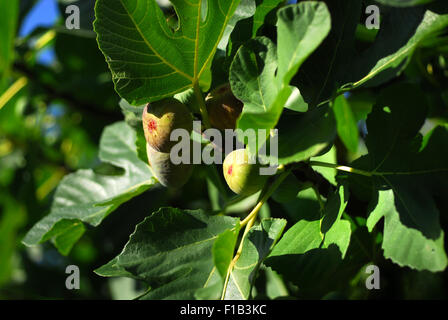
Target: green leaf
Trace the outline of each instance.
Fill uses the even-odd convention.
[[[293,174],[289,174],[272,195],[271,198],[277,202],[282,203],[287,203],[296,200],[297,196],[301,190],[305,187],[303,186],[303,182],[299,181]]]
[[[336,126],[333,113],[325,106],[310,110],[303,114],[292,114],[287,117],[282,118],[278,124],[279,131],[278,136],[278,162],[281,164],[286,164],[303,161],[317,155],[328,147],[329,143],[333,141],[336,131]],[[271,161],[275,161],[274,157],[271,155]]]
[[[446,254],[444,250],[444,232],[440,230],[438,236],[434,238],[428,238],[420,231],[416,228],[407,225],[409,220],[413,220],[415,216],[419,219],[427,217],[424,217],[436,208],[431,208],[431,200],[423,207],[410,207],[409,202],[406,204],[400,202],[412,200],[402,196],[409,196],[392,190],[386,191],[379,191],[377,202],[367,221],[367,226],[370,232],[380,219],[384,216],[384,232],[382,244],[385,257],[390,259],[401,266],[410,266],[418,270],[443,271],[446,267],[448,262]],[[411,208],[407,216],[403,216],[403,211],[399,212],[397,208],[404,205]]]
[[[142,126],[142,117],[143,109],[146,105],[134,106],[130,105],[126,100],[122,99],[121,99],[119,103],[119,105],[124,116],[125,116],[125,120],[128,125],[134,128],[141,128]]]
[[[17,22],[18,17],[19,13],[19,1],[15,0],[8,1],[2,1],[0,4],[0,30],[2,30],[0,34],[0,86],[1,86],[6,72],[8,72],[13,56],[14,39],[16,34]]]
[[[107,215],[113,211],[120,205],[156,184],[156,179],[152,176],[149,166],[138,158],[135,145],[135,131],[123,122],[120,122],[106,127],[101,138],[99,158],[104,162],[123,169],[123,175],[110,175],[100,174],[91,169],[78,171],[63,178],[56,191],[50,213],[31,228],[23,240],[24,244],[31,246],[51,239],[61,253],[67,254],[84,231],[83,223],[87,223],[93,226],[98,226]]]
[[[289,296],[289,293],[287,288],[281,276],[270,268],[266,268],[265,270],[266,280],[266,293],[269,298],[269,299],[273,300],[280,297],[285,297]]]
[[[267,259],[265,263],[274,270],[295,283],[305,290],[318,286],[327,281],[331,277],[332,273],[342,261],[342,255],[341,250],[347,247],[350,237],[350,224],[346,221],[336,224],[331,234],[331,240],[324,241],[320,233],[319,220],[310,221],[302,220],[287,231]]]
[[[370,230],[383,215],[386,220],[383,243],[384,255],[400,265],[404,265],[420,270],[440,271],[446,268],[447,260],[443,245],[444,234],[439,223],[439,210],[435,202],[435,198],[444,198],[448,189],[448,158],[445,153],[439,151],[448,149],[448,130],[444,127],[437,127],[422,138],[418,132],[425,119],[427,111],[427,103],[418,87],[413,85],[395,85],[385,90],[367,120],[368,135],[366,141],[369,154],[355,161],[353,166],[368,172],[372,177],[356,178],[349,177],[354,188],[359,185],[367,186],[373,196],[371,214],[367,223]],[[390,190],[390,194],[383,191],[377,197],[377,190]]]
[[[228,57],[233,58],[236,52],[240,46],[244,44],[248,41],[256,36],[257,32],[264,23],[268,15],[272,14],[272,16],[275,16],[275,8],[281,5],[282,0],[256,0],[256,8],[255,12],[251,17],[238,21],[231,35],[227,49],[227,53]]]
[[[286,214],[291,222],[295,223],[302,219],[308,220],[312,220],[317,219],[320,215],[320,206],[315,192],[312,188],[308,188],[301,191],[297,196],[295,200],[287,203],[282,204]]]
[[[177,0],[171,0],[179,20],[179,28],[171,30],[162,11],[155,0],[98,0],[95,7],[96,17],[94,28],[98,35],[98,44],[105,56],[111,70],[116,90],[121,96],[132,104],[137,105],[172,96],[191,87],[196,83],[207,90],[210,85],[210,67],[214,54],[225,29],[240,1],[236,0],[223,1],[193,0],[189,1]]]
[[[211,207],[213,211],[217,211],[221,209],[222,207],[220,203],[220,192],[219,187],[215,184],[215,180],[214,177],[207,177],[207,189]]]
[[[308,105],[304,100],[300,92],[297,87],[291,86],[290,85],[291,93],[289,97],[284,106],[284,108],[295,111],[300,112],[306,112],[308,109]]]
[[[343,80],[352,69],[355,52],[354,44],[355,40],[355,30],[361,19],[362,1],[358,0],[347,1],[343,0],[328,0],[326,3],[331,14],[331,29],[328,35],[319,47],[305,62],[301,67],[291,83],[297,86],[310,109],[331,98],[336,90],[342,85],[346,83]]]
[[[350,92],[349,98],[347,99],[353,115],[357,122],[361,120],[366,120],[368,115],[371,111],[374,104],[376,100],[376,96],[373,92],[365,90],[359,90],[361,91]]]
[[[221,299],[222,295],[222,291],[227,277],[227,273],[232,262],[236,244],[237,242],[240,229],[238,221],[235,228],[227,230],[217,236],[212,248],[212,252],[214,264],[214,268],[211,273],[205,285],[195,292],[195,298],[203,300],[203,299],[214,300]]]
[[[273,81],[277,67],[277,58],[275,45],[267,38],[261,37],[251,40],[239,49],[230,67],[230,82],[232,90],[236,97],[244,103],[243,111],[238,121],[238,127],[244,130],[249,128],[256,129],[269,129],[274,127],[280,115],[280,112],[270,112],[270,106],[275,100],[278,94],[278,89]],[[284,96],[285,102],[288,96]]]
[[[356,152],[358,147],[359,141],[359,135],[358,130],[357,123],[350,107],[347,101],[343,95],[339,95],[335,100],[333,106],[333,110],[337,126],[337,130],[338,134],[342,141],[349,151]]]
[[[344,195],[345,191],[343,187],[340,188],[327,203],[324,208],[322,217],[315,216],[302,219],[294,225],[285,233],[266,260],[266,264],[276,271],[295,283],[302,289],[312,289],[330,278],[346,254],[350,240],[351,230],[350,223],[340,218],[348,201]]]
[[[235,229],[225,231],[217,237],[216,241],[214,242],[212,251],[213,251],[214,264],[218,272],[223,280],[225,279],[231,260],[232,262],[234,252],[238,237],[239,231],[240,229],[238,224]]]
[[[278,35],[278,48],[268,39],[263,37],[252,40],[238,50],[230,69],[230,82],[234,95],[244,103],[243,111],[237,123],[238,128],[244,130],[249,129],[271,129],[275,127],[282,112],[284,106],[292,92],[289,82],[304,61],[317,47],[328,34],[330,27],[330,17],[326,5],[321,2],[301,2],[301,3],[283,8],[278,11],[277,31]]]
[[[313,167],[313,170],[318,172],[319,173],[326,179],[331,183],[334,185],[337,185],[336,178],[337,170],[333,168],[319,167]],[[332,146],[332,147],[329,151],[322,155],[311,158],[312,161],[318,161],[330,163],[337,163],[337,152],[335,146]]]
[[[116,257],[110,261],[106,264],[100,267],[93,271],[97,274],[104,277],[124,277],[135,278],[132,273],[128,272],[122,267],[118,265],[118,257]]]
[[[325,208],[324,213],[321,224],[321,231],[324,235],[332,228],[334,224],[339,222],[346,207],[348,202],[348,193],[345,187],[340,187],[336,192],[330,195],[327,201]],[[342,251],[344,256],[346,251]]]
[[[309,1],[286,7],[279,10],[277,14],[278,18],[277,26],[278,42],[277,54],[278,58],[278,68],[277,77],[281,85],[285,86],[288,85],[292,78],[306,59],[321,43],[325,38],[329,32],[331,27],[331,20],[329,12],[324,2]]]
[[[225,300],[245,300],[249,299],[253,283],[254,283],[258,269],[260,265],[268,255],[280,237],[286,225],[286,220],[282,219],[275,219],[270,218],[263,219],[259,225],[251,228],[244,241],[241,255],[232,270],[229,276],[229,281],[226,289],[225,296]]]
[[[367,119],[367,124],[368,134],[366,140],[366,144],[369,151],[370,169],[374,171],[407,171],[407,167],[413,163],[414,159],[408,158],[404,163],[400,161],[408,154],[407,150],[415,137],[424,123],[428,110],[428,105],[423,93],[417,85],[399,84],[387,88],[381,94],[373,110],[369,115]]]
[[[229,41],[230,36],[236,25],[240,20],[246,19],[254,15],[256,11],[256,7],[255,0],[240,0],[240,3],[236,9],[233,15],[228,23],[221,39],[218,45],[218,50],[225,50]]]
[[[253,18],[252,29],[252,36],[254,37],[256,34],[258,30],[264,23],[266,18],[270,12],[271,12],[281,4],[282,0],[257,0],[256,12],[255,13]]]
[[[183,210],[172,208],[161,208],[136,226],[135,231],[121,253],[106,266],[95,271],[104,276],[118,275],[123,276],[130,275],[134,278],[141,280],[150,286],[151,290],[140,298],[142,299],[193,299],[197,290],[206,287],[210,279],[217,273],[212,252],[215,243],[219,235],[236,226],[238,219],[224,216],[209,216],[198,210]],[[225,250],[224,256],[229,255],[226,249],[220,246],[220,248]],[[230,239],[224,236],[225,241]]]
[[[45,234],[44,239],[52,239],[52,242],[62,255],[68,255],[72,248],[75,243],[81,238],[84,233],[86,229],[83,223],[75,219],[61,219],[55,223],[51,230]]]
[[[380,30],[374,44],[370,47],[367,53],[351,61],[352,69],[361,71],[355,76],[346,70],[346,74],[352,78],[349,84],[345,85],[344,88],[354,88],[363,85],[368,85],[373,86],[384,82],[398,75],[407,65],[416,49],[425,41],[432,39],[445,30],[448,25],[448,14],[441,14],[436,11],[426,10],[425,6],[406,9],[399,9],[393,8],[383,17]],[[401,23],[401,21],[406,21],[406,23]]]
[[[440,1],[430,5],[405,8],[388,7],[381,10],[381,27],[372,44],[361,51],[357,48],[355,34],[357,25],[362,17],[362,0],[356,0],[348,2],[343,0],[330,0],[327,4],[332,15],[332,25],[331,32],[322,44],[303,65],[291,83],[299,89],[305,101],[311,108],[331,98],[335,92],[348,90],[362,86],[376,86],[384,83],[400,74],[407,65],[416,49],[422,46],[429,40],[439,42],[438,37],[448,25],[448,16],[445,5]]]

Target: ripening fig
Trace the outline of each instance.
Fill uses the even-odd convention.
[[[154,150],[161,152],[169,153],[171,149],[177,142],[175,141],[170,141],[170,134],[175,129],[181,128],[191,132],[193,119],[191,114],[186,106],[174,98],[168,98],[152,103],[148,103],[143,111],[142,120],[146,140]]]
[[[211,91],[207,96],[205,100],[208,113],[211,125],[215,128],[222,130],[227,129],[235,129],[236,125],[236,122],[242,111],[243,103],[234,96],[230,88],[230,84],[224,84]]]
[[[268,177],[265,175],[260,175],[260,170],[261,165],[258,163],[249,163],[249,157],[246,149],[237,149],[227,155],[223,163],[223,171],[226,182],[232,191],[238,194],[246,195],[250,195],[262,189]]]
[[[187,182],[191,175],[194,167],[190,164],[173,164],[170,158],[170,153],[166,153],[160,152],[154,149],[147,143],[146,145],[147,153],[148,160],[153,172],[155,176],[162,185],[166,187],[173,188],[180,188]]]

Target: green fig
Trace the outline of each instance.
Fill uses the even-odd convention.
[[[194,167],[190,164],[173,164],[170,158],[170,153],[166,153],[160,152],[154,149],[147,143],[146,145],[147,153],[148,160],[154,175],[163,186],[171,188],[180,188],[188,181],[191,176]]]
[[[186,106],[174,98],[168,98],[152,103],[148,103],[143,111],[142,120],[146,140],[153,149],[160,152],[169,153],[171,149],[177,142],[175,141],[170,141],[170,134],[175,129],[181,128],[191,132],[193,119],[191,114]]]
[[[235,129],[237,120],[241,113],[243,108],[243,103],[234,96],[230,88],[229,84],[224,84],[211,91],[207,96],[205,100],[211,126],[215,128],[222,130],[227,129]]]
[[[233,192],[243,195],[250,195],[262,189],[267,180],[268,176],[264,175],[260,175],[260,171],[261,165],[258,163],[249,163],[249,157],[246,149],[237,149],[227,155],[223,163],[223,171],[225,179],[228,185]]]

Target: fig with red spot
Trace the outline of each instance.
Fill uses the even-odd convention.
[[[236,125],[236,122],[242,111],[243,103],[234,96],[232,92],[229,84],[223,84],[210,92],[207,96],[205,100],[211,126],[218,129],[222,130],[229,129],[235,129]]]
[[[223,163],[223,171],[226,182],[232,191],[238,194],[245,195],[250,195],[262,189],[266,182],[268,176],[264,175],[260,175],[260,169],[262,165],[254,159],[254,161],[250,161],[248,153],[246,149],[237,149],[227,155]]]
[[[193,119],[191,114],[187,107],[184,104],[173,98],[169,98],[147,104],[143,111],[142,120],[145,137],[150,146],[157,151],[162,152],[169,153],[171,149],[178,141],[170,141],[171,132],[176,129],[184,129],[191,133],[192,129],[192,123]]]

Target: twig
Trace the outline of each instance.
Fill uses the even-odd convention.
[[[23,76],[22,76],[11,85],[0,97],[0,111],[17,93],[27,85],[28,81],[27,77]]]

